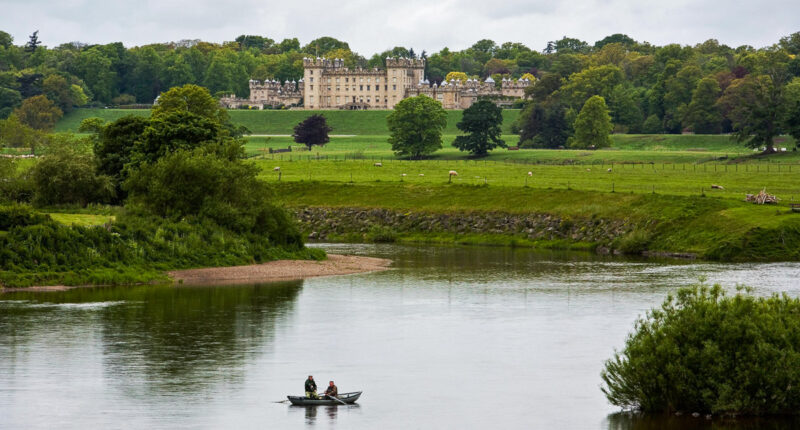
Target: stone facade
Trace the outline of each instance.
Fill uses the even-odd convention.
[[[491,77],[482,82],[476,79],[469,79],[465,82],[454,80],[431,85],[424,77],[424,59],[386,58],[386,69],[350,69],[344,66],[344,61],[340,59],[315,58],[304,58],[304,77],[298,82],[250,81],[250,99],[241,99],[231,95],[221,99],[221,103],[228,108],[236,108],[242,106],[252,106],[260,109],[264,106],[300,106],[309,110],[341,109],[356,110],[392,109],[402,98],[425,95],[440,101],[445,109],[466,109],[480,98],[487,98],[502,106],[506,106],[523,97],[525,88],[532,83],[526,79],[520,80],[503,79],[499,87]]]

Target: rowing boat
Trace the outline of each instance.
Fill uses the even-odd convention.
[[[333,399],[327,398],[323,396],[318,399],[313,399],[302,396],[287,396],[288,400],[294,405],[301,406],[311,406],[334,405],[341,405],[341,403]],[[346,404],[354,404],[363,392],[359,391],[357,392],[353,392],[340,394],[337,398]]]

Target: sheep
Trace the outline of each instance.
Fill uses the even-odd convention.
[[[534,176],[533,175],[532,171],[528,171],[530,172],[527,172],[527,175],[530,177]]]
[[[608,168],[607,171],[607,172],[611,173],[612,172],[612,168]]]
[[[420,177],[424,177],[425,175],[422,173],[419,174]]]
[[[450,177],[451,176],[458,176],[458,175],[457,171],[451,170],[449,172]]]
[[[273,168],[273,171],[279,171],[282,169],[278,166],[277,166]]]
[[[724,187],[719,185],[713,184],[711,186],[712,189],[717,189],[724,190]]]
[[[374,167],[382,167],[382,163],[380,162],[376,162],[375,164],[374,162]]]
[[[586,171],[589,172],[592,170],[589,168],[587,168]]]

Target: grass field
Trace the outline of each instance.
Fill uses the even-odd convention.
[[[576,166],[536,165],[480,160],[440,160],[410,161],[384,160],[378,168],[372,160],[285,160],[254,160],[262,169],[262,178],[271,182],[283,182],[316,181],[346,184],[402,183],[427,186],[464,185],[482,185],[518,188],[530,187],[557,190],[577,190],[601,192],[663,194],[687,196],[692,195],[706,195],[738,200],[742,200],[746,193],[755,193],[764,188],[771,193],[779,195],[785,204],[795,199],[800,200],[800,165],[702,164],[602,164]],[[459,176],[449,177],[450,170],[455,170]],[[711,189],[712,184],[721,186],[725,189]],[[274,167],[280,167],[280,172],[275,171]]]
[[[392,111],[386,110],[364,111],[344,111],[334,110],[316,111],[294,110],[289,111],[273,110],[228,110],[231,120],[236,124],[245,126],[254,134],[292,134],[294,126],[312,114],[319,113],[325,115],[329,125],[334,129],[330,134],[361,135],[384,135],[389,133],[386,124],[386,117]],[[56,131],[77,131],[81,121],[86,118],[93,117],[98,117],[107,121],[113,121],[127,115],[135,115],[146,116],[150,114],[150,110],[136,109],[77,109],[64,116],[56,126]],[[445,133],[454,134],[459,132],[456,125],[461,119],[462,111],[450,109],[447,113],[447,126]],[[503,110],[504,121],[503,126],[505,132],[510,132],[511,123],[519,116],[519,110]]]
[[[480,160],[499,161],[516,161],[533,163],[568,164],[635,163],[689,163],[722,162],[795,163],[800,162],[800,152],[790,150],[786,152],[763,157],[732,140],[729,136],[669,135],[612,135],[613,144],[611,148],[593,151],[581,150],[552,150],[546,149],[530,150],[524,149],[513,151],[500,148],[490,152],[489,156]],[[274,160],[303,159],[319,156],[334,159],[366,159],[378,161],[396,158],[393,153],[385,135],[358,135],[360,136],[332,137],[328,145],[313,148],[311,152],[304,151],[304,147],[293,142],[292,137],[251,137],[247,139],[246,150],[249,156],[263,155]],[[469,154],[459,151],[451,145],[457,135],[449,134],[443,136],[443,148],[432,155],[432,159],[470,159]],[[292,146],[294,153],[269,155],[266,148],[283,149]],[[504,134],[503,138],[509,146],[517,145],[518,135]],[[781,144],[794,146],[793,140]]]

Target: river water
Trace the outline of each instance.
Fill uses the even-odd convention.
[[[371,429],[526,428],[559,429],[797,428],[793,423],[722,423],[702,418],[641,418],[619,413],[600,392],[602,362],[622,346],[637,317],[661,303],[670,292],[703,276],[732,288],[740,282],[754,285],[757,295],[785,291],[794,296],[800,295],[800,264],[723,264],[625,259],[584,254],[548,253],[500,248],[413,247],[390,245],[323,245],[327,251],[393,258],[392,271],[249,286],[199,287],[152,286],[78,289],[51,293],[7,293],[0,296],[0,429],[90,428],[159,429],[190,428],[279,429],[309,428]],[[333,378],[341,391],[365,391],[357,406],[305,408],[279,403],[288,394],[301,394],[306,375],[313,374],[321,389]]]

